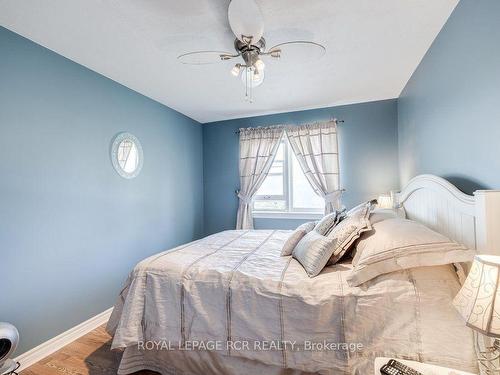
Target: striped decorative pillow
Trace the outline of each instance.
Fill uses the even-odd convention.
[[[374,202],[370,201],[353,209],[348,213],[346,218],[333,228],[327,236],[322,235],[315,230],[308,233],[302,238],[293,251],[292,255],[304,268],[307,274],[311,277],[317,276],[327,264],[335,264],[347,252],[353,243],[360,235],[364,231],[371,229],[370,223],[368,219],[370,212],[374,206]]]
[[[333,228],[340,221],[342,216],[342,212],[338,211],[335,211],[331,213],[326,215],[318,222],[314,228],[315,231],[322,235],[327,235]]]
[[[293,257],[302,265],[309,277],[313,277],[319,274],[326,264],[331,256],[337,241],[335,238],[331,238],[321,235],[317,231],[313,230],[302,238],[293,251]]]
[[[281,256],[290,256],[298,243],[307,233],[313,230],[317,223],[318,222],[308,222],[303,224],[296,228],[296,229],[290,236],[285,243],[281,251]]]

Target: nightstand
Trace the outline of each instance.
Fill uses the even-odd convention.
[[[467,372],[465,372],[447,368],[413,361],[406,360],[400,359],[394,358],[404,364],[420,372],[424,375],[477,375]],[[380,375],[380,368],[392,358],[380,357],[375,358],[374,371],[374,375]]]

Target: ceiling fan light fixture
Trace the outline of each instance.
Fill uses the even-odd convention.
[[[255,73],[254,72],[252,81],[254,86],[254,87],[258,86],[263,83],[264,77],[264,72],[259,72],[261,73]]]
[[[240,74],[241,68],[241,63],[240,65],[239,63],[235,65],[231,70],[231,74],[236,77]]]
[[[253,88],[259,86],[263,83],[265,76],[264,72],[263,70],[259,71],[252,67],[248,68],[244,68],[243,73],[241,75],[241,79],[244,85]]]
[[[257,70],[259,71],[263,71],[265,67],[265,64],[262,59],[259,58],[255,63],[254,65]]]

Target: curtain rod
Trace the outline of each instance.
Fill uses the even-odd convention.
[[[332,121],[336,123],[337,124],[346,122],[344,120],[332,119],[334,120],[329,120],[324,122],[328,122]],[[241,132],[238,130],[234,132],[236,133],[234,134],[238,134]],[[318,122],[314,122],[317,123],[322,121],[316,121]],[[279,126],[281,125],[276,125]],[[270,127],[272,127],[271,125]]]

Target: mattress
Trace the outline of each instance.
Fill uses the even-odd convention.
[[[324,269],[317,277],[309,278],[300,264],[291,257],[280,257],[280,251],[290,231],[253,230],[249,231],[225,231],[150,257],[139,263],[130,274],[114,308],[108,327],[113,336],[112,348],[125,350],[119,373],[124,375],[145,367],[166,374],[277,374],[288,368],[287,373],[354,374],[371,374],[375,357],[380,356],[417,360],[472,372],[477,371],[471,330],[464,325],[451,303],[460,286],[452,265],[409,269],[381,276],[358,287],[350,287],[345,281],[352,268],[349,263],[338,264]]]

